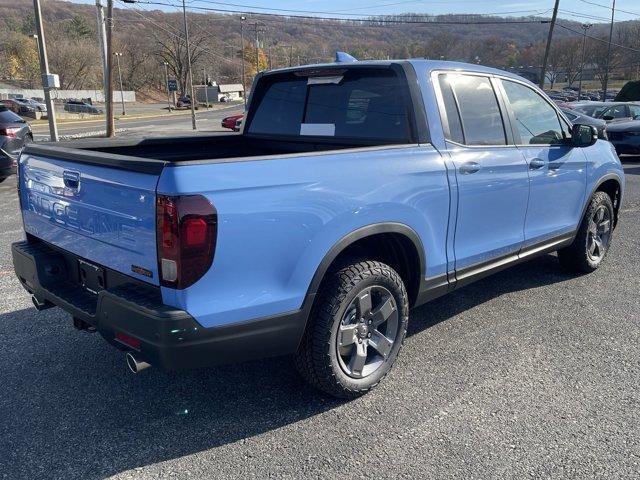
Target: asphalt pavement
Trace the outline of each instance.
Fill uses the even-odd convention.
[[[570,275],[561,270],[554,255],[546,255],[483,280],[412,311],[409,334],[396,367],[378,388],[360,399],[344,403],[315,392],[299,379],[287,358],[169,374],[151,368],[136,376],[128,373],[123,355],[94,334],[75,331],[67,314],[56,308],[37,313],[12,272],[9,244],[22,237],[14,178],[0,185],[0,253],[0,477],[9,479],[178,478],[508,478],[639,478],[640,472],[640,161],[625,164],[628,188],[620,223],[604,266],[591,275]]]

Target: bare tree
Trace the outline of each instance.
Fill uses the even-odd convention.
[[[163,62],[167,62],[169,71],[174,75],[178,82],[180,88],[180,92],[184,95],[187,90],[188,72],[186,49],[186,43],[183,35],[178,31],[174,33],[168,30],[160,30],[155,32],[158,50],[157,54]],[[209,34],[194,25],[190,30],[190,36],[191,58],[192,66],[197,64],[206,53]]]

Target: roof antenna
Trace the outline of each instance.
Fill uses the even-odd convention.
[[[336,52],[335,61],[337,63],[348,63],[357,62],[358,60],[352,56],[344,52],[338,51]]]

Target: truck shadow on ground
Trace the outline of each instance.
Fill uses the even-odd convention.
[[[167,374],[151,369],[135,376],[126,371],[124,356],[105,343],[99,336],[75,332],[67,315],[56,308],[38,313],[30,308],[0,315],[4,332],[0,339],[1,382],[0,407],[4,413],[0,422],[0,470],[9,478],[101,478],[134,468],[169,460],[239,441],[309,418],[341,405],[340,401],[319,394],[302,382],[292,368],[290,359],[284,358],[209,369]],[[533,288],[567,280],[573,277],[562,272],[555,257],[548,255],[515,267],[429,303],[413,312],[409,334],[414,335],[465,310],[505,293]]]

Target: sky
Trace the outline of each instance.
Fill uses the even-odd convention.
[[[442,0],[438,1],[426,0],[237,0],[223,1],[201,0],[186,0],[187,8],[192,8],[197,11],[196,7],[213,8],[259,12],[281,13],[292,15],[335,16],[346,18],[356,18],[360,16],[391,14],[410,12],[430,14],[460,13],[491,14],[506,16],[521,16],[532,15],[551,16],[554,0]],[[560,0],[559,17],[589,23],[610,22],[612,0]],[[616,0],[616,20],[640,20],[640,0]],[[175,10],[174,8],[140,3],[138,8],[149,9]],[[148,0],[168,4],[181,4],[181,0]],[[118,7],[131,8],[132,6],[116,0],[114,4]],[[77,3],[95,3],[94,0],[71,0]]]

